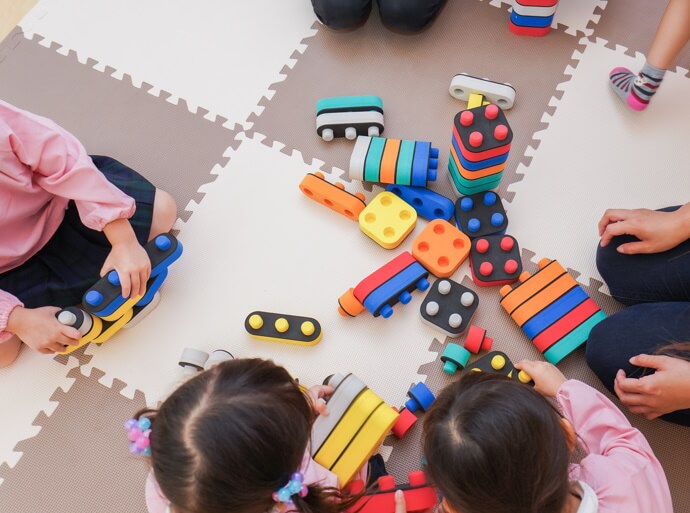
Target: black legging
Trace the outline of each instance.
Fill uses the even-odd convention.
[[[435,17],[445,2],[445,0],[377,0],[381,18],[384,24],[392,29],[404,32],[417,32],[423,30]],[[325,25],[333,29],[347,29],[356,27],[363,23],[369,15],[373,0],[312,0],[314,11],[319,20]]]

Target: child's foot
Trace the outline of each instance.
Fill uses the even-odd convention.
[[[621,67],[614,68],[610,73],[609,80],[613,89],[630,108],[637,111],[641,111],[646,109],[652,97],[655,93],[663,78],[665,71],[654,67],[646,62],[639,75],[635,75],[631,70]]]

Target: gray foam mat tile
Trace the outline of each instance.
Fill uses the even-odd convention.
[[[136,88],[127,74],[120,79],[112,78],[113,68],[107,68],[102,72],[93,68],[95,61],[89,60],[82,65],[71,50],[66,57],[56,51],[59,46],[54,44],[47,48],[39,44],[41,38],[27,39],[18,27],[12,32],[0,45],[0,97],[17,106],[53,120],[74,134],[91,154],[109,155],[137,170],[155,185],[168,191],[176,198],[181,219],[186,221],[191,213],[185,210],[190,201],[200,202],[204,194],[197,191],[202,185],[216,179],[209,173],[216,163],[225,164],[223,153],[230,146],[235,147],[240,143],[234,140],[238,130],[223,128],[224,119],[219,118],[213,123],[204,118],[205,111],[190,113],[183,99],[175,105],[165,101],[170,95],[164,91],[157,97],[147,92],[152,88],[146,83]]]
[[[129,399],[120,394],[124,382],[114,381],[111,389],[97,382],[103,373],[94,369],[90,377],[83,376],[78,368],[74,368],[67,375],[76,379],[68,393],[58,389],[50,399],[60,403],[50,417],[41,412],[33,422],[42,428],[37,435],[17,444],[15,450],[25,453],[12,470],[6,465],[0,466],[0,478],[4,479],[0,488],[0,510],[4,513],[38,513],[61,512],[86,513],[145,513],[144,484],[148,469],[145,458],[131,455],[128,451],[129,440],[123,423],[145,405],[144,394],[138,391]]]
[[[442,151],[438,166],[446,173],[452,129],[453,116],[467,105],[448,94],[451,78],[460,71],[502,82],[509,82],[518,89],[515,107],[506,113],[514,133],[511,152],[499,191],[509,201],[513,196],[505,187],[522,177],[515,172],[519,162],[527,163],[530,158],[523,155],[527,147],[538,145],[531,135],[547,126],[540,120],[553,96],[561,96],[555,86],[566,80],[564,69],[578,64],[572,60],[573,51],[580,48],[579,38],[554,29],[547,39],[514,36],[507,28],[509,14],[506,9],[494,7],[485,2],[466,2],[449,2],[430,30],[414,36],[399,35],[382,29],[375,8],[365,26],[351,33],[337,33],[321,27],[315,36],[309,39],[307,48],[292,70],[285,70],[288,78],[271,86],[276,92],[270,100],[263,99],[263,113],[248,118],[254,124],[248,132],[266,135],[265,144],[277,141],[285,145],[284,151],[298,150],[306,160],[317,159],[341,170],[347,170],[353,145],[352,141],[340,140],[327,143],[318,138],[315,128],[315,102],[322,97],[359,94],[377,94],[383,98],[385,115],[385,137],[432,141]],[[477,41],[483,41],[481,52],[476,49]]]

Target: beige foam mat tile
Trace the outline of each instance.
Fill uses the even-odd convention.
[[[47,41],[60,44],[59,52],[76,51],[81,62],[94,59],[98,68],[113,67],[118,77],[124,73],[130,75],[136,85],[145,82],[156,86],[148,92],[158,96],[163,89],[167,101],[176,103],[183,97],[185,106],[195,113],[200,106],[209,119],[220,116],[229,120],[227,126],[231,128],[234,123],[243,123],[252,112],[260,112],[256,105],[263,96],[270,95],[269,85],[283,78],[285,72],[304,48],[302,39],[313,35],[312,23],[316,20],[307,0],[260,0],[227,2],[219,1],[191,3],[179,0],[123,0],[116,2],[96,2],[88,0],[43,0],[19,23],[28,34],[40,33]]]
[[[156,97],[148,93],[151,85],[134,86],[129,75],[118,79],[112,76],[114,70],[110,68],[100,71],[93,68],[95,61],[88,60],[85,65],[79,62],[73,53],[65,56],[56,53],[54,45],[49,48],[40,45],[41,36],[26,39],[19,28],[0,44],[0,97],[20,107],[52,119],[76,135],[90,154],[110,155],[137,170],[157,186],[166,189],[176,198],[181,218],[186,219],[191,214],[184,209],[191,200],[200,201],[203,195],[197,192],[200,186],[212,179],[210,171],[214,164],[222,161],[224,150],[231,144],[237,132],[224,127],[222,119],[212,123],[203,117],[203,111],[192,115],[181,100],[176,106],[166,101],[166,93]]]
[[[17,449],[25,454],[12,471],[0,465],[0,477],[5,478],[0,490],[0,510],[4,513],[37,513],[60,512],[89,513],[97,512],[120,513],[145,513],[144,485],[147,468],[145,458],[129,455],[124,422],[137,410],[144,406],[143,396],[139,391],[132,400],[125,399],[118,391],[124,384],[116,381],[111,389],[103,386],[96,381],[98,373],[94,373],[91,378],[82,377],[76,368],[67,375],[74,383],[68,392],[57,390],[50,399],[59,403],[50,417],[42,413],[37,416],[35,422],[41,429],[38,435],[17,445]]]
[[[306,384],[317,384],[333,372],[353,372],[390,403],[400,405],[410,384],[420,379],[417,372],[420,362],[429,360],[429,338],[417,312],[423,295],[416,292],[410,305],[399,305],[391,319],[374,318],[366,312],[355,318],[343,318],[337,313],[338,297],[404,249],[410,249],[413,233],[399,250],[385,251],[362,233],[356,223],[307,198],[297,186],[310,169],[299,154],[288,156],[253,139],[244,139],[225,167],[216,169],[217,179],[203,188],[206,195],[179,234],[186,252],[172,267],[158,308],[132,330],[121,332],[100,347],[91,345],[86,352],[94,357],[81,370],[87,374],[92,366],[105,372],[101,382],[107,386],[114,377],[126,382],[125,396],[135,389],[144,391],[148,403],[154,403],[169,390],[178,373],[177,361],[185,345],[208,351],[222,347],[237,356],[255,356],[275,359]],[[323,339],[318,345],[307,347],[251,339],[244,329],[244,318],[254,309],[314,317],[323,325]],[[424,227],[419,221],[415,234]],[[352,185],[350,191],[362,190]]]
[[[511,152],[499,191],[505,193],[507,184],[520,179],[515,171],[525,152],[535,131],[543,129],[541,117],[563,76],[574,50],[579,47],[578,39],[559,30],[553,30],[547,39],[514,36],[507,29],[508,11],[482,2],[449,2],[429,30],[414,36],[399,35],[383,29],[375,9],[366,24],[356,31],[345,34],[322,29],[310,41],[307,49],[284,81],[275,85],[276,93],[270,101],[261,102],[266,108],[260,116],[249,118],[255,123],[250,132],[265,135],[267,142],[277,141],[285,145],[285,151],[299,150],[308,162],[315,158],[341,170],[347,170],[353,142],[342,140],[325,143],[317,135],[315,129],[315,103],[321,97],[360,94],[377,94],[383,98],[385,117],[384,136],[431,141],[440,151],[438,182],[445,185],[453,116],[467,104],[454,99],[447,93],[451,79],[456,73],[463,72],[513,84],[517,90],[516,106],[506,113],[514,133]]]
[[[562,98],[551,103],[557,107],[552,115],[543,115],[549,128],[535,135],[540,142],[538,150],[530,153],[533,157],[530,164],[517,170],[525,175],[523,180],[510,186],[515,195],[511,204],[506,206],[509,221],[508,232],[515,236],[523,247],[528,247],[540,254],[547,254],[580,271],[584,280],[592,277],[599,278],[595,265],[595,255],[598,239],[597,223],[607,208],[660,208],[687,202],[690,178],[683,168],[684,163],[690,161],[690,148],[687,143],[686,121],[690,115],[690,103],[677,101],[690,89],[690,80],[681,73],[668,73],[650,107],[642,113],[630,111],[609,88],[607,80],[609,70],[616,66],[641,67],[643,60],[641,54],[633,59],[622,52],[611,50],[600,41],[593,43],[589,42],[580,56],[577,68],[567,70],[572,79],[558,86],[563,92]]]

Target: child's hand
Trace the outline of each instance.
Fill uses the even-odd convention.
[[[81,336],[78,330],[70,326],[66,326],[59,322],[55,316],[60,309],[56,307],[48,307],[29,309],[21,307],[15,307],[10,314],[7,325],[7,330],[18,336],[22,342],[38,352],[45,354],[51,354],[64,351],[66,345],[77,345]]]
[[[313,408],[319,415],[328,415],[329,412],[326,405],[325,399],[334,393],[334,388],[327,385],[318,385],[309,388],[307,392],[309,397],[310,397]]]
[[[407,513],[406,504],[404,494],[402,490],[397,490],[394,495],[395,507],[395,513]]]
[[[622,244],[616,248],[618,252],[626,254],[649,253],[659,253],[675,247],[687,239],[687,215],[688,207],[686,206],[676,211],[664,212],[645,209],[610,209],[605,212],[598,225],[601,247],[606,247],[613,237],[626,234],[638,237],[639,241]]]
[[[112,249],[105,261],[100,273],[101,276],[105,276],[110,270],[116,270],[120,279],[123,297],[132,297],[143,295],[146,291],[146,284],[150,276],[151,270],[151,263],[146,252],[136,239],[114,243]]]
[[[638,379],[628,378],[623,370],[619,370],[614,381],[614,389],[622,403],[626,405],[632,413],[641,414],[648,419],[653,419],[670,412],[690,408],[690,362],[681,359],[668,356],[641,354],[630,359],[630,363],[637,366],[655,369],[656,372]]]
[[[555,397],[561,385],[568,380],[565,377],[555,366],[548,362],[538,361],[523,360],[514,365],[517,369],[522,370],[529,374],[532,378],[535,384],[535,390],[546,397]]]

